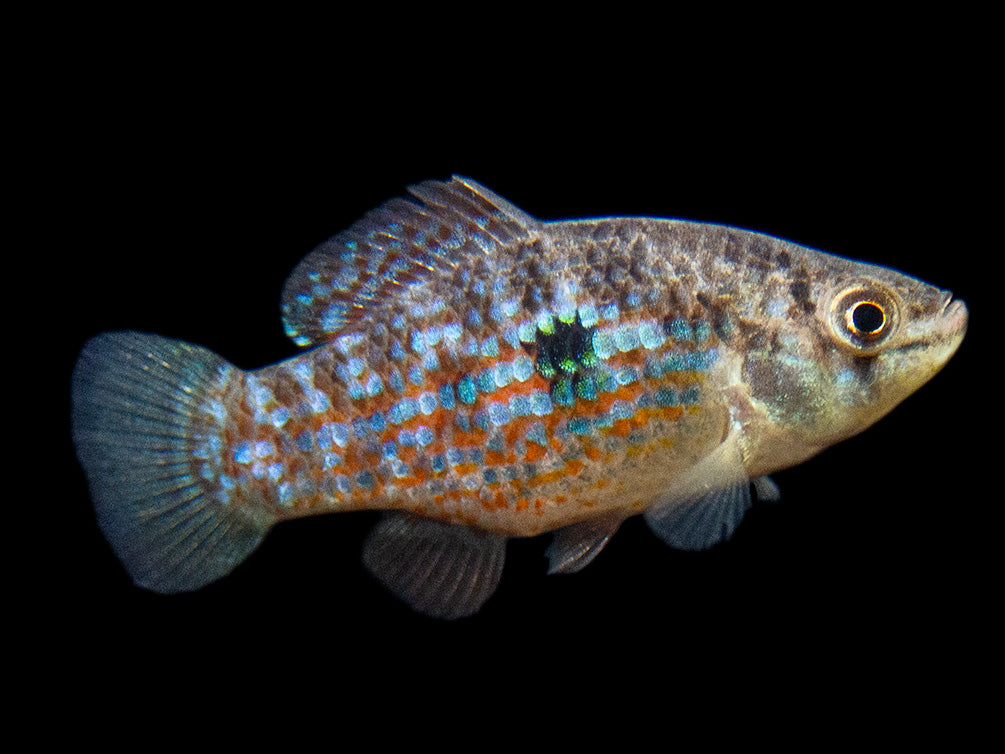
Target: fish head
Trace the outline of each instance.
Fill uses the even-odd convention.
[[[865,430],[934,376],[955,353],[965,334],[968,316],[966,305],[949,292],[893,270],[795,247],[790,250],[790,258],[801,260],[796,273],[764,287],[749,314],[752,321],[743,356],[742,379],[749,391],[748,466],[752,473],[765,473],[791,466],[833,444]]]

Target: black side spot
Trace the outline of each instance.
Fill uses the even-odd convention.
[[[538,328],[536,335],[536,343],[535,366],[539,374],[550,380],[565,376],[575,375],[597,364],[597,358],[592,345],[594,327],[584,327],[577,314],[575,320],[569,324],[553,317],[551,331],[547,332]]]

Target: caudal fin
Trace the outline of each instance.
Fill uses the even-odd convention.
[[[194,590],[228,573],[258,545],[272,521],[262,507],[230,500],[217,469],[225,410],[219,398],[225,385],[239,370],[208,350],[179,341],[133,332],[100,334],[85,345],[74,370],[72,386],[72,431],[77,454],[87,476],[100,527],[137,585],[164,593]]]

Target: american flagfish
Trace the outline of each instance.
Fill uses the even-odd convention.
[[[364,509],[385,511],[363,547],[364,564],[385,586],[422,614],[450,618],[476,613],[499,583],[508,538],[555,533],[547,553],[551,572],[575,572],[591,562],[626,518],[641,513],[657,536],[675,548],[703,549],[729,538],[756,497],[773,500],[779,493],[767,474],[795,465],[872,424],[934,375],[956,351],[966,330],[967,308],[949,293],[892,270],[830,255],[769,236],[726,226],[668,219],[617,218],[540,222],[472,180],[458,177],[410,187],[415,200],[393,199],[307,255],[285,283],[281,306],[285,331],[304,352],[272,366],[244,372],[202,347],[138,332],[102,333],[85,344],[72,376],[72,434],[103,531],[137,586],[165,593],[194,590],[227,574],[252,552],[273,524],[294,517]]]

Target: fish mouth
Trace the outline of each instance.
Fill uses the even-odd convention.
[[[951,334],[962,338],[966,330],[969,313],[964,301],[960,299],[954,299],[952,293],[947,291],[944,295],[940,317],[940,322],[944,330]]]

